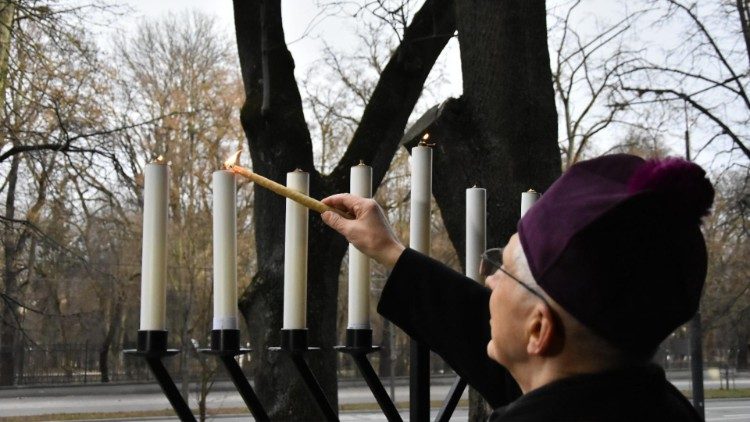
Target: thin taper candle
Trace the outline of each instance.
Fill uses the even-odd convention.
[[[327,211],[335,212],[352,220],[354,216],[331,207],[303,193],[296,191],[256,173],[237,164],[241,151],[238,151],[229,159],[224,164],[225,168],[254,182],[259,185],[300,204],[321,214]]]

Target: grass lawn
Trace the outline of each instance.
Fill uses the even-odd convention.
[[[708,389],[704,391],[705,399],[723,399],[746,398],[750,397],[750,388],[740,388],[738,389],[726,389],[720,390],[712,389]],[[682,390],[683,394],[690,399],[692,396],[692,391],[688,390]]]

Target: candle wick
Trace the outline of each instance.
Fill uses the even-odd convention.
[[[433,147],[435,146],[435,143],[429,143],[425,140],[421,140],[418,145],[420,146]]]

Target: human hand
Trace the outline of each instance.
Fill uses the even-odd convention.
[[[363,253],[390,269],[394,267],[398,259],[405,248],[396,237],[381,208],[373,199],[364,198],[348,194],[338,194],[322,199],[323,203],[337,209],[346,211],[355,216],[355,219],[348,219],[334,212],[327,211],[322,214],[323,221],[332,228],[340,233],[353,245]]]

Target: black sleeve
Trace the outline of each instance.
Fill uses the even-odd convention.
[[[398,326],[411,337],[428,345],[430,349],[442,357],[452,368],[484,397],[493,408],[504,405],[520,396],[520,390],[505,368],[490,359],[485,350],[490,339],[489,312],[490,290],[437,261],[410,249],[406,249],[399,258],[383,290],[377,311]]]

